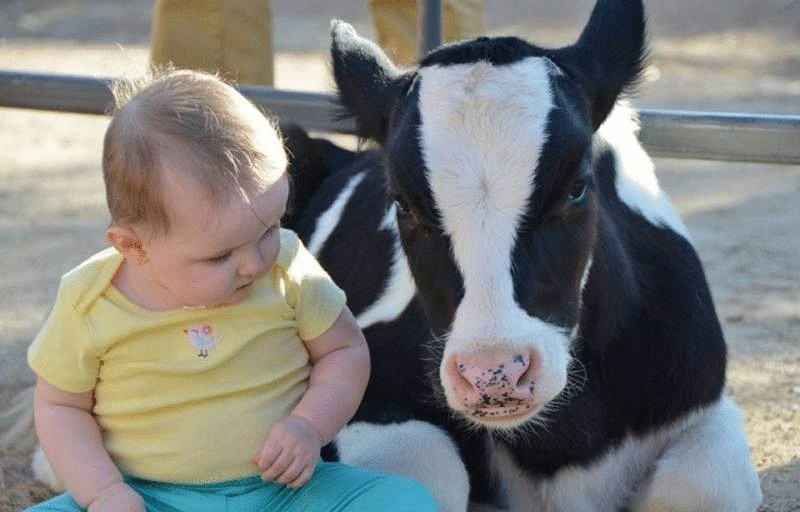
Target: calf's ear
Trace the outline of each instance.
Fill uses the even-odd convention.
[[[381,143],[385,142],[392,105],[402,89],[402,75],[382,50],[374,43],[359,36],[350,24],[335,19],[332,23],[331,38],[331,53],[334,77],[339,93],[339,100],[346,110],[345,117],[355,117],[360,137],[374,139]]]
[[[634,88],[645,64],[645,20],[642,0],[598,0],[593,10],[588,23],[577,42],[572,46],[558,50],[553,55],[557,62],[571,75],[577,79],[588,96],[591,122],[596,131],[613,107],[621,92]]]

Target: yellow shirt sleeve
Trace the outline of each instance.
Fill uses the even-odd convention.
[[[52,385],[66,392],[81,393],[92,390],[95,386],[98,374],[100,355],[92,343],[86,321],[76,310],[74,295],[62,278],[54,307],[43,326],[28,349],[28,364],[37,375]]]
[[[286,255],[287,297],[295,310],[298,334],[302,340],[311,340],[325,333],[339,317],[346,304],[346,297],[344,291],[338,287],[314,257],[304,246],[294,233],[284,229],[281,234],[282,256]]]

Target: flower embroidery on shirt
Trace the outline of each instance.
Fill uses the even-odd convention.
[[[221,341],[221,337],[214,334],[213,327],[207,324],[196,324],[187,329],[182,330],[187,336],[187,340],[192,347],[199,351],[198,354],[199,357],[208,357],[208,351],[218,346]]]

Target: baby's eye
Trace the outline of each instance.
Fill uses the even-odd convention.
[[[231,256],[231,252],[230,251],[226,253],[212,258],[209,258],[207,261],[211,263],[221,263],[225,261]]]

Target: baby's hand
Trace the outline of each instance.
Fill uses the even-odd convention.
[[[262,479],[285,484],[291,488],[297,488],[303,485],[310,479],[320,455],[322,444],[320,437],[313,425],[306,419],[296,416],[289,416],[272,426],[259,454],[251,460],[262,472]]]
[[[104,489],[88,507],[87,512],[146,512],[145,504],[143,498],[135,491],[130,487],[122,482],[118,482]]]

